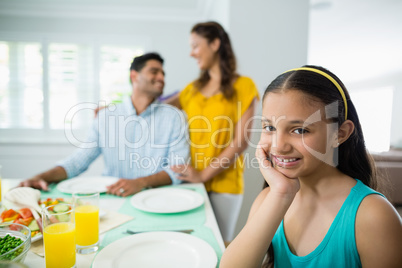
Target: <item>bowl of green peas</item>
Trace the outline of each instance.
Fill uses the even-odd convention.
[[[9,261],[14,262],[23,263],[31,245],[31,233],[30,229],[26,226],[21,224],[13,223],[0,223],[0,261]]]

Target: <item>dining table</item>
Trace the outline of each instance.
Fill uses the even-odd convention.
[[[99,203],[100,210],[104,215],[100,217],[100,244],[97,252],[89,254],[76,254],[76,268],[96,267],[97,254],[101,255],[102,251],[111,247],[129,236],[140,236],[128,233],[127,230],[140,230],[140,233],[145,232],[167,232],[191,229],[191,236],[206,242],[213,250],[216,254],[217,262],[215,267],[219,267],[219,262],[225,247],[209,198],[203,183],[183,183],[178,185],[172,185],[149,189],[146,189],[140,192],[156,189],[180,189],[193,191],[201,195],[203,199],[202,205],[184,212],[172,213],[155,213],[144,211],[133,206],[132,200],[136,195],[125,197],[121,197],[105,193],[101,193]],[[24,262],[29,268],[45,268],[45,262],[43,244],[43,239],[33,242]],[[58,189],[57,184],[51,184],[48,191],[41,191],[41,199],[52,198],[63,198],[67,200],[72,198],[71,194],[63,192]],[[18,178],[3,178],[1,181],[1,189],[2,197],[11,189],[18,186],[22,179]],[[2,210],[7,208],[7,201],[3,198],[2,206]],[[153,251],[149,249],[149,255],[155,257]]]

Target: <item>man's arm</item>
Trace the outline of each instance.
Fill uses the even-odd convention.
[[[64,168],[60,166],[57,166],[49,170],[39,174],[31,178],[20,183],[19,186],[24,187],[32,187],[38,189],[48,190],[48,184],[54,182],[59,182],[67,178],[67,173]]]

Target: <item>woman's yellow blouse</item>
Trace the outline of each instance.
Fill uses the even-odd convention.
[[[234,131],[237,123],[255,98],[259,99],[258,91],[254,83],[251,78],[240,76],[234,84],[235,93],[233,98],[229,100],[224,97],[222,92],[210,97],[204,97],[191,82],[180,94],[179,100],[182,108],[186,113],[188,117],[191,148],[192,165],[198,170],[206,168],[214,158],[218,157],[223,150],[229,146],[234,136]],[[231,166],[207,182],[205,184],[207,192],[211,191],[219,193],[242,194],[244,189],[243,176],[244,163],[242,154]]]

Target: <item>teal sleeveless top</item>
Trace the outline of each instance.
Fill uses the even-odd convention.
[[[299,267],[346,267],[350,268],[357,267],[362,267],[356,245],[355,234],[355,222],[357,210],[365,196],[372,194],[381,194],[368,187],[359,180],[357,180],[357,184],[352,189],[335,218],[321,243],[312,252],[305,256],[296,256],[290,250],[285,235],[282,221],[272,241],[274,252],[274,264],[276,268]]]

